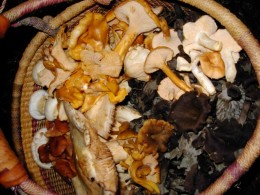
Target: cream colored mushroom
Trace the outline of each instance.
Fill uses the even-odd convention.
[[[223,44],[222,50],[220,52],[225,65],[225,76],[227,81],[232,83],[233,82],[234,82],[236,75],[237,72],[235,64],[236,64],[239,58],[239,53],[242,49],[226,29],[220,29],[210,37],[212,37],[214,39],[222,42]]]
[[[123,37],[120,42],[116,46],[114,51],[118,52],[118,53],[121,57],[122,61],[123,60],[128,50],[138,35],[145,32],[148,32],[160,26],[160,21],[156,15],[152,10],[149,4],[148,4],[143,0],[133,1],[135,0],[128,0],[123,2],[116,7],[115,6],[114,12],[115,16],[120,20],[126,22],[129,26]]]
[[[210,34],[211,35],[217,31],[217,26],[213,18],[212,18],[208,15],[203,15],[195,22],[190,22],[186,23],[183,27],[183,34],[185,38],[183,42],[184,47],[185,46],[196,42],[204,47],[205,47],[214,51],[220,51],[222,47],[222,43],[219,41],[215,41],[214,39],[210,38]]]
[[[47,94],[49,93],[45,90],[41,89],[36,91],[31,95],[29,103],[29,112],[32,118],[39,120],[45,119],[45,105],[49,95]]]
[[[46,119],[46,120],[51,121],[55,121],[53,120],[57,119],[58,113],[58,101],[56,97],[48,97],[48,99],[47,99],[45,104],[44,111]]]
[[[179,59],[177,64],[176,69],[180,71],[191,71],[193,74],[197,79],[201,86],[206,90],[209,95],[212,95],[216,93],[215,87],[214,86],[208,77],[203,73],[201,69],[198,65],[199,61],[199,57],[197,57],[190,63],[187,61],[182,57],[178,57]]]
[[[145,64],[145,72],[148,73],[152,73],[160,69],[168,76],[170,80],[180,88],[185,91],[191,91],[191,88],[185,84],[185,82],[177,77],[173,71],[167,66],[167,62],[172,59],[173,55],[173,50],[167,47],[157,47],[151,51],[147,57]]]
[[[41,61],[40,59],[34,66],[32,72],[32,77],[35,83],[40,86],[45,87],[49,87],[50,84],[55,77],[51,71],[44,67],[42,59]]]
[[[161,32],[155,35],[152,40],[152,48],[155,48],[160,46],[164,46],[168,47],[172,49],[174,53],[174,56],[178,54],[179,52],[178,46],[181,45],[181,42],[176,31],[173,30],[175,29],[170,29],[170,35],[169,37],[165,37],[163,32]]]
[[[52,163],[42,163],[40,159],[38,151],[39,147],[45,144],[47,144],[49,139],[45,136],[46,131],[47,133],[47,128],[41,128],[34,134],[31,146],[32,156],[34,160],[38,166],[45,169],[49,169],[53,166]]]
[[[178,87],[167,77],[160,82],[157,92],[161,98],[170,101],[179,99],[179,97],[185,93],[185,92]]]
[[[56,36],[55,43],[54,41],[53,47],[51,53],[52,56],[56,59],[59,64],[59,65],[63,70],[73,72],[77,66],[79,64],[71,58],[67,54],[63,49],[63,44],[62,46],[63,41],[63,37],[64,29],[66,27],[61,27],[57,35]]]
[[[144,65],[146,58],[150,51],[150,50],[147,49],[141,46],[136,46],[132,48],[127,53],[124,60],[124,70],[126,75],[132,78],[135,78],[142,81],[149,81],[150,79],[150,75],[145,73],[144,69]]]
[[[199,58],[196,58],[191,64],[192,68],[192,72],[195,77],[196,77],[198,81],[202,86],[210,95],[214,95],[216,92],[216,90],[214,86],[208,77],[202,72],[200,67],[198,66],[199,60]]]
[[[117,106],[116,108],[115,119],[116,121],[121,122],[125,122],[125,121],[129,122],[135,119],[141,118],[142,116],[137,110],[132,107],[128,106]]]

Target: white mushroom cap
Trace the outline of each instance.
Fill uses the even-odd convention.
[[[165,38],[163,32],[161,32],[154,36],[152,42],[152,47],[155,48],[159,46],[164,46],[168,47],[172,49],[174,53],[174,56],[178,54],[179,53],[178,46],[181,45],[181,42],[176,31],[173,30],[175,29],[170,29],[170,37],[167,37],[170,39]]]
[[[219,29],[218,31],[211,36],[214,39],[220,41],[222,41],[223,45],[222,49],[220,52],[225,65],[225,74],[226,80],[233,83],[236,76],[237,71],[235,65],[237,62],[239,58],[239,53],[242,49],[226,29]]]
[[[49,97],[46,102],[45,106],[45,110],[44,110],[46,118],[49,121],[53,121],[57,118],[58,114],[58,102],[57,98],[53,97]]]
[[[160,82],[160,83],[157,91],[160,97],[163,99],[170,101],[179,99],[179,97],[185,93],[185,92],[178,87],[167,77]]]
[[[32,72],[32,77],[34,81],[36,84],[41,86],[41,82],[40,84],[38,73],[42,71],[45,67],[44,68],[43,62],[44,61],[40,60],[34,65]]]
[[[40,146],[46,144],[48,142],[48,138],[45,135],[46,131],[47,133],[47,128],[41,128],[43,129],[39,129],[35,134],[33,138],[31,146],[32,156],[37,165],[42,168],[46,169],[50,169],[52,167],[52,163],[42,163],[40,160],[38,150]]]
[[[45,104],[49,96],[47,91],[42,89],[36,91],[31,95],[29,103],[29,112],[32,118],[39,120],[45,119],[45,114],[44,112],[45,108]]]
[[[217,26],[213,18],[212,18],[208,15],[203,15],[195,22],[190,22],[186,23],[183,27],[183,32],[185,39],[183,42],[184,47],[185,46],[193,43],[196,42],[201,45],[209,49],[216,51],[220,51],[222,47],[222,43],[214,40],[209,37],[211,35],[217,31]]]
[[[126,75],[132,78],[135,78],[142,81],[149,81],[150,79],[150,75],[146,74],[144,70],[144,65],[146,58],[150,51],[150,50],[147,49],[141,46],[137,46],[133,48],[126,54],[124,61],[124,70]]]
[[[143,116],[135,109],[131,107],[127,106],[117,106],[116,108],[115,119],[116,121],[121,122],[125,122],[125,121],[129,122],[135,119],[137,119]]]
[[[42,60],[39,60],[34,66],[32,72],[32,77],[34,81],[36,84],[41,86],[44,87],[44,86],[49,87],[50,84],[55,77],[51,71],[45,68],[45,67]]]

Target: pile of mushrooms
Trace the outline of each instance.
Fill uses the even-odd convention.
[[[51,39],[43,48],[43,57],[34,67],[32,76],[35,83],[42,88],[32,94],[29,108],[32,118],[39,120],[47,119],[46,125],[52,121],[64,121],[69,123],[70,131],[61,134],[69,135],[74,147],[75,158],[73,165],[77,171],[77,176],[73,173],[66,177],[73,179],[75,187],[79,182],[89,194],[98,194],[104,191],[114,194],[118,192],[133,192],[138,184],[151,194],[159,194],[160,172],[159,156],[167,151],[167,145],[175,128],[182,132],[191,130],[196,133],[204,124],[210,111],[209,98],[218,93],[212,81],[225,78],[227,82],[234,82],[236,75],[236,63],[241,49],[225,29],[218,29],[214,20],[208,15],[201,16],[197,21],[186,23],[183,27],[183,41],[179,37],[176,31],[168,26],[166,19],[160,16],[163,10],[161,6],[153,7],[144,0],[127,0],[118,4],[105,14],[89,12],[71,28],[60,27],[56,36]],[[173,103],[169,118],[161,120],[153,118],[145,118],[134,106],[127,102],[132,89],[128,83],[133,79],[142,83],[147,83],[153,80],[156,74],[163,75],[157,90],[158,97],[168,102]],[[43,156],[60,156],[52,153],[43,155],[43,146],[47,144],[51,133],[48,128],[37,132],[32,143],[32,148],[36,162],[41,168],[48,168],[53,167],[54,163],[44,163],[38,153]],[[182,115],[183,109],[187,104],[196,111],[201,110],[201,114],[194,114],[192,109],[190,115]],[[136,132],[131,126],[132,121],[143,119],[140,127]],[[194,116],[191,126],[182,126],[183,121],[177,121],[183,119],[187,121]],[[176,65],[172,68],[171,63],[175,57]],[[38,142],[40,132],[43,142]],[[188,60],[181,55],[184,51]],[[193,106],[195,101],[201,107]],[[56,145],[63,144],[58,139]],[[64,145],[63,152],[67,149]],[[180,46],[184,48],[180,52]]]

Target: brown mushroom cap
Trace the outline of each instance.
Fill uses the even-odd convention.
[[[167,122],[163,120],[149,119],[144,122],[143,126],[139,131],[137,138],[138,143],[145,145],[144,152],[147,153],[153,153],[153,154],[157,152],[166,152],[167,148],[167,144],[169,139],[173,132],[174,126]]]
[[[223,61],[219,52],[204,52],[200,57],[200,65],[202,70],[204,74],[210,78],[215,79],[219,79],[225,76],[225,66]]]

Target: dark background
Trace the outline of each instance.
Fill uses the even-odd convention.
[[[36,30],[30,27],[19,27],[17,28],[10,28],[4,38],[0,40],[0,127],[4,132],[11,146],[12,146],[11,125],[11,114],[12,92],[13,81],[18,68],[18,64],[23,52],[31,39],[37,32]],[[229,9],[240,19],[246,24],[256,38],[260,41],[260,7],[257,0],[216,0]],[[260,159],[258,159],[248,172],[246,175],[244,175],[238,183],[236,188],[228,192],[227,194],[246,194],[250,195],[259,194],[260,190]],[[42,17],[47,14],[53,16],[54,16],[66,7],[70,3],[62,3],[62,4],[45,8],[30,14],[30,15]],[[4,11],[9,9],[22,2],[22,0],[9,0]],[[6,195],[13,194],[12,190],[7,190],[0,186],[0,195]]]

